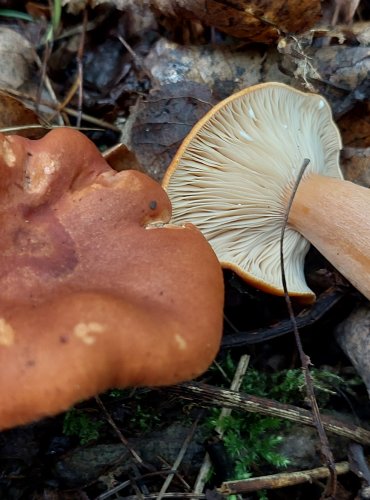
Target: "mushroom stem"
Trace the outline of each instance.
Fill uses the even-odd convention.
[[[298,188],[289,215],[288,222],[291,227],[300,233],[308,240],[366,297],[370,300],[370,219],[369,215],[370,199],[370,190],[347,181],[315,174],[311,174],[303,179]]]

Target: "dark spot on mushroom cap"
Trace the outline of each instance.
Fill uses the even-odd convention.
[[[60,336],[61,337],[59,339],[60,343],[64,344],[68,343],[68,337],[66,336]]]
[[[153,210],[155,210],[157,207],[157,202],[156,200],[152,200],[149,204],[149,208]]]

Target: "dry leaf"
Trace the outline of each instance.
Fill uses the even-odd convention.
[[[141,165],[139,163],[134,153],[129,150],[125,144],[119,143],[103,152],[103,157],[107,162],[113,169],[117,171],[130,170],[135,170],[142,171]]]
[[[14,133],[31,138],[37,138],[43,135],[44,131],[41,127],[36,129],[24,127],[23,126],[39,124],[40,122],[36,113],[32,110],[28,108],[19,100],[12,96],[11,96],[4,92],[0,91],[0,130],[16,127],[23,127],[14,131],[8,130],[5,132],[9,134]]]
[[[123,131],[122,141],[135,155],[141,169],[155,179],[160,180],[182,141],[192,127],[215,103],[210,91],[206,86],[189,82],[165,85],[151,92],[146,100],[140,100],[131,110],[131,115]]]
[[[244,51],[231,50],[227,48],[207,46],[185,46],[174,43],[162,38],[155,44],[145,60],[145,67],[152,75],[158,86],[183,82],[194,82],[207,85],[214,92],[219,100],[236,91],[259,82],[261,78],[261,72],[265,57],[264,53],[255,49]]]
[[[290,37],[279,41],[278,49],[283,56],[282,67],[285,72],[293,75],[306,86],[309,90],[319,92],[326,97],[331,104],[336,117],[341,116],[352,108],[357,101],[364,101],[370,97],[370,81],[369,77],[370,67],[370,52],[367,46],[349,46],[341,44],[317,47],[311,34],[300,37]]]
[[[0,88],[7,90],[9,89],[18,90],[28,87],[31,77],[31,67],[34,61],[33,50],[30,43],[21,35],[13,30],[4,27],[0,27]]]
[[[320,16],[321,9],[320,0],[189,0],[150,0],[151,5],[164,16],[175,16],[179,19],[198,19],[207,25],[212,26],[230,35],[258,42],[272,42],[277,40],[282,33],[299,33],[310,29]]]

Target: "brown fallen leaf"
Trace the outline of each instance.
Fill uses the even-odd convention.
[[[30,138],[37,138],[42,136],[46,132],[42,127],[34,128],[31,125],[39,125],[40,121],[36,112],[26,107],[21,101],[10,95],[0,90],[0,129],[8,134],[15,134]]]
[[[163,15],[183,19],[198,19],[207,25],[212,26],[232,36],[246,39],[257,42],[272,42],[277,40],[282,33],[298,33],[303,32],[311,28],[319,18],[321,10],[320,1],[316,0],[187,0],[151,0],[150,4],[155,10]]]
[[[117,171],[128,170],[134,170],[143,171],[134,153],[130,151],[126,145],[121,143],[118,143],[104,152],[103,157],[112,168]]]

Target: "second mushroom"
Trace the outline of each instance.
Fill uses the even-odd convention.
[[[231,96],[214,107],[193,129],[184,141],[166,174],[163,183],[173,204],[172,220],[176,223],[192,222],[203,232],[215,251],[223,267],[232,269],[247,281],[261,289],[277,295],[283,294],[280,260],[280,236],[289,200],[303,162],[308,158],[309,164],[300,183],[289,213],[284,246],[286,280],[289,293],[306,301],[314,300],[314,295],[307,285],[304,276],[303,264],[310,242],[366,297],[370,299],[370,219],[367,214],[370,203],[370,190],[344,180],[339,165],[341,138],[333,119],[330,107],[324,98],[315,94],[305,93],[280,83],[267,83],[251,87]]]

